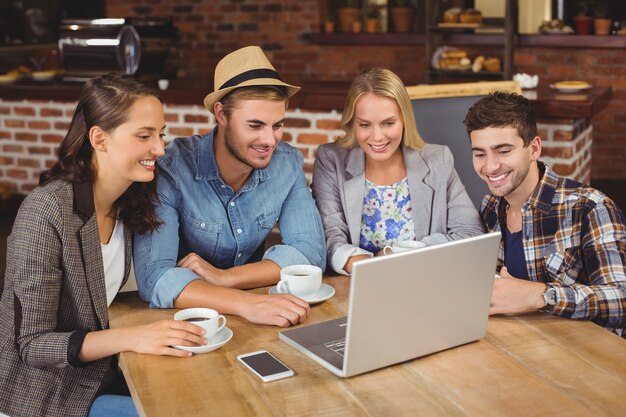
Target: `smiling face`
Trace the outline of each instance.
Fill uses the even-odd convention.
[[[356,101],[353,125],[355,136],[361,148],[365,153],[366,161],[379,162],[384,162],[390,159],[399,150],[403,135],[403,123],[401,113],[397,102],[393,99],[372,94],[365,94]]]
[[[471,132],[470,137],[472,149],[472,158],[475,171],[486,183],[491,193],[496,196],[505,198],[510,202],[522,203],[527,200],[537,184],[539,179],[538,168],[536,162],[541,152],[541,139],[537,136],[533,138],[528,146],[524,147],[524,143],[517,130],[512,127],[499,128],[495,127],[489,127]]]
[[[281,100],[240,100],[232,110],[228,118],[218,110],[218,121],[224,130],[224,145],[227,151],[223,155],[229,160],[224,162],[238,166],[244,170],[255,169],[263,169],[269,165],[274,150],[282,138],[285,113],[285,102]]]
[[[93,136],[92,141],[95,150],[94,154],[98,176],[112,182],[116,179],[128,186],[133,182],[148,182],[154,179],[155,162],[158,157],[164,154],[163,134],[165,126],[163,107],[160,101],[152,96],[138,97],[129,109],[128,119],[110,132],[101,131],[98,127],[93,127],[89,134]]]

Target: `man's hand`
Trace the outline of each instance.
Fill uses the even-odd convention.
[[[241,313],[242,317],[254,323],[274,325],[281,327],[287,327],[304,322],[308,317],[310,309],[307,302],[299,298],[289,294],[276,294],[272,295],[248,294],[256,298],[253,302],[246,305]]]
[[[220,286],[228,287],[230,286],[227,279],[225,271],[215,267],[198,255],[192,252],[187,255],[178,261],[177,266],[190,269],[192,271],[205,281],[212,284]]]
[[[515,278],[509,274],[506,267],[502,267],[499,274],[500,278],[495,278],[493,288],[490,311],[490,314],[521,313],[535,311],[545,306],[545,301],[543,297],[543,293],[546,288],[546,284]]]

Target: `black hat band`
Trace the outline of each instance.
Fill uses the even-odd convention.
[[[246,81],[254,79],[265,78],[272,78],[277,80],[282,81],[279,76],[277,72],[271,69],[253,69],[239,74],[225,82],[219,89],[220,90],[231,87],[236,86]]]

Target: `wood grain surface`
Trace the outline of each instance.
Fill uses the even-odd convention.
[[[141,416],[450,416],[525,416],[625,416],[624,396],[626,392],[626,341],[591,322],[570,320],[537,313],[518,316],[496,316],[489,319],[487,336],[479,341],[348,379],[339,378],[278,339],[279,328],[252,324],[236,316],[229,316],[227,325],[234,333],[232,340],[216,351],[187,358],[161,357],[127,352],[120,354],[120,365]],[[173,317],[175,310],[150,309],[134,292],[119,295],[109,310],[111,328],[139,324]],[[237,355],[261,349],[269,350],[296,372],[294,377],[264,384],[236,361]],[[327,277],[323,281],[336,289],[335,297],[312,307],[308,324],[342,316],[347,313],[349,277]],[[267,292],[266,288],[253,291]]]

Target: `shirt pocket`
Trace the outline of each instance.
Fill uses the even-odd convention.
[[[553,241],[548,245],[544,254],[544,262],[551,278],[555,278],[560,282],[567,285],[571,285],[578,280],[580,271],[582,267],[581,255],[578,250],[578,247],[566,247],[562,244],[558,244]]]
[[[281,208],[275,208],[259,215],[257,219],[259,231],[267,231],[268,229],[272,229],[277,222],[280,216]]]
[[[219,242],[222,228],[222,222],[209,221],[198,219],[185,213],[183,220],[183,234],[181,237],[183,244],[202,257],[207,257],[212,258],[219,246]]]

